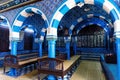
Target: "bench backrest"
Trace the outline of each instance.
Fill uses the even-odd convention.
[[[25,54],[18,54],[17,56],[11,55],[6,55],[4,59],[4,64],[9,65],[9,64],[13,64],[13,66],[16,65],[18,65],[18,62],[27,60],[31,59],[36,58],[38,57],[38,53],[27,53]]]
[[[38,70],[41,71],[48,71],[49,72],[50,71],[55,72],[59,71],[57,72],[62,71],[63,71],[63,60],[55,58],[51,58],[45,57],[46,58],[42,58],[38,59]]]
[[[6,55],[4,59],[4,64],[7,65],[5,64],[10,65],[14,65],[12,66],[17,65],[18,65],[18,60],[17,56],[11,55]]]
[[[30,59],[36,58],[39,57],[38,53],[25,53],[23,54],[18,54],[17,56],[19,61],[24,61]]]

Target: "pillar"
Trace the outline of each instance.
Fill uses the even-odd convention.
[[[34,42],[35,40],[35,43],[38,43],[39,45],[39,57],[42,57],[42,44],[44,40],[44,39],[39,38],[35,38]]]
[[[39,42],[39,57],[42,57],[42,42]]]
[[[66,46],[67,58],[67,60],[70,60],[70,41],[71,37],[68,36],[64,38]]]
[[[67,41],[66,44],[66,48],[67,56],[67,60],[70,60],[70,42]]]
[[[15,55],[16,57],[17,53],[17,41],[11,41],[11,55]],[[10,70],[8,74],[8,75],[12,76],[16,76],[16,69],[14,68],[10,68]]]
[[[17,41],[12,41],[11,44],[12,44],[11,47],[12,45],[11,50],[11,55],[15,55],[16,57],[17,53]]]
[[[53,58],[57,57],[55,55],[55,48],[56,40],[48,40],[48,57]],[[47,79],[48,77],[48,80],[56,80],[55,76],[53,75],[48,75]],[[53,62],[53,64],[54,64],[54,63]],[[52,66],[53,66],[53,65],[52,64]]]
[[[78,37],[74,36],[74,43],[73,43],[74,55],[78,54],[77,53],[76,51],[77,49],[77,38]]]
[[[117,59],[117,66],[118,76],[118,80],[120,80],[120,38],[116,38],[116,47]]]
[[[55,48],[56,40],[49,40],[48,43],[48,57],[53,58],[55,58]]]

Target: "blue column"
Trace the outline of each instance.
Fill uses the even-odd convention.
[[[56,42],[55,41],[57,40],[49,40],[48,43],[48,57],[53,58],[55,58],[55,46]]]
[[[120,80],[120,38],[116,38],[116,47],[117,59],[117,66],[118,76],[118,80]]]
[[[78,54],[77,53],[76,51],[77,47],[75,46],[77,46],[75,41],[73,45],[74,51],[74,55]]]
[[[70,41],[66,41],[66,48],[67,56],[67,60],[70,60]]]
[[[39,42],[39,57],[42,57],[42,42]]]
[[[74,45],[73,43],[74,52],[75,56],[77,54],[76,49],[77,51],[77,37],[75,35],[74,40]]]
[[[17,55],[17,41],[12,41],[11,44],[11,55]],[[16,69],[14,68],[10,68],[10,70],[8,74],[8,75],[13,76],[17,75],[16,74]]]
[[[11,55],[17,55],[17,41],[12,41],[11,44]]]
[[[57,40],[48,40],[48,57],[53,58],[55,58],[55,46],[56,42],[55,41]],[[48,77],[48,80],[56,80],[55,76],[53,75],[48,75],[47,79]]]

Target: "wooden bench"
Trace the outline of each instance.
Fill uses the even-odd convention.
[[[34,67],[36,62],[37,64],[37,61],[39,57],[38,58],[38,53],[28,53],[26,54],[21,54],[16,56],[12,55],[6,55],[4,59],[4,70],[3,70],[5,74],[6,70],[6,67],[15,68],[17,70],[28,65],[33,64],[34,64]],[[19,73],[15,74],[18,75],[18,74]]]
[[[42,58],[38,59],[38,68],[37,66],[38,72],[38,80],[40,80],[40,75],[41,73],[46,74],[51,74],[57,76],[61,76],[63,80],[65,73],[66,75],[69,70],[70,72],[70,70],[76,63],[79,59],[80,57],[80,55],[75,55],[77,56],[74,56],[70,59],[72,60],[66,60],[64,61],[60,59],[55,58],[51,58],[45,57],[47,58]]]

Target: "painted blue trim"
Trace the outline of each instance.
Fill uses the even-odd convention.
[[[67,56],[67,60],[70,60],[70,41],[67,41],[66,44],[66,48]]]
[[[48,40],[48,57],[53,58],[57,57],[55,55],[55,46],[56,42],[55,41],[57,40]]]
[[[77,51],[85,52],[88,53],[92,52],[93,53],[104,53],[109,52],[105,49],[107,48],[88,48],[90,47],[87,48],[77,47]]]
[[[42,57],[42,42],[40,42],[39,45],[39,57]]]
[[[85,3],[84,2],[84,0],[75,0],[76,5],[77,4],[81,2]]]
[[[53,75],[48,75],[47,78],[47,80],[56,80],[55,76]]]
[[[55,46],[56,42],[55,41],[57,40],[48,40],[48,57],[53,58],[57,57],[55,55]],[[48,78],[48,80],[56,80],[54,75],[50,75],[46,78]],[[53,62],[53,64],[54,64],[54,63]]]
[[[37,13],[40,15],[42,15],[42,12],[37,10]]]
[[[114,9],[113,8],[110,12],[111,17],[113,22],[116,22],[114,21],[119,20],[119,17]]]
[[[120,8],[119,7],[114,0],[109,0],[110,4],[111,2],[119,12],[120,14]]]
[[[27,13],[31,13],[32,12],[31,7],[30,9],[26,9],[25,12]]]
[[[103,3],[106,1],[104,0],[94,0],[94,4],[97,5],[99,6],[97,7],[103,8]]]
[[[97,25],[101,27],[102,28],[107,30],[107,33],[109,32],[108,29],[109,30],[107,26],[106,22],[103,21],[97,18],[88,18],[91,20],[89,21],[83,21],[80,23],[79,24],[81,25],[77,26],[77,28],[76,29],[80,31],[82,29],[81,26],[86,25],[84,26],[90,25],[90,23],[96,24]],[[101,25],[102,26],[99,25],[100,23]],[[95,19],[95,21],[93,20]]]
[[[46,26],[44,27],[47,28],[48,28],[47,20],[44,20]]]
[[[65,5],[59,10],[63,15],[70,10],[69,9],[66,5]]]
[[[45,36],[45,32],[41,32],[39,33],[43,36]]]
[[[17,20],[23,22],[25,22],[23,21],[27,18],[21,15],[20,14],[18,18],[17,16]]]
[[[15,55],[16,57],[17,53],[17,42],[16,41],[12,41],[11,44],[11,55]],[[14,68],[10,68],[10,70],[8,74],[8,75],[12,76],[16,76],[16,69]]]
[[[90,17],[93,18],[94,17],[100,19],[101,20],[100,16],[103,16],[99,14],[93,14],[93,17]],[[80,18],[84,19],[82,20],[89,19],[87,16],[90,14],[86,14],[88,15],[84,15],[81,17]],[[77,20],[79,19],[79,18],[73,22],[72,25],[76,26],[78,22]],[[109,20],[108,22],[107,19],[105,17],[104,22],[106,22],[110,24]],[[70,34],[72,35],[72,29],[69,29]],[[73,30],[75,28],[74,26]],[[108,27],[110,27],[109,25]],[[102,20],[103,22],[103,19]],[[71,26],[70,25],[70,27],[71,27]]]
[[[25,13],[29,13],[33,12],[31,8],[29,9],[24,10],[27,12]]]
[[[116,46],[117,58],[117,67],[118,71],[117,69],[118,73],[118,77],[117,75],[118,79],[119,80],[120,80],[120,38],[116,38]]]
[[[17,55],[17,42],[16,41],[12,41],[11,44],[12,48],[11,46],[11,55]]]
[[[13,25],[16,23],[14,23],[16,19],[17,20],[23,22],[24,22],[24,20],[28,17],[23,17],[25,16],[20,14],[25,10],[26,14],[33,12],[36,14],[38,14],[42,16],[42,14],[45,15],[45,14],[37,8],[35,7],[26,7],[22,10],[21,10],[14,20],[12,27],[12,30],[18,32],[22,29],[16,28],[17,26]],[[45,25],[44,28],[46,29],[49,25],[49,23],[46,16],[45,17],[45,19],[42,19],[45,21]],[[33,8],[36,8],[37,10],[37,12],[35,12],[31,9]],[[22,27],[22,25],[20,25],[17,27]]]
[[[54,18],[52,25],[52,27],[57,28],[59,24],[59,21],[55,19]]]
[[[14,26],[13,30],[14,32],[18,32],[22,29],[18,26]]]
[[[100,5],[101,4],[103,10],[103,5],[105,1],[106,0],[94,0],[94,4],[95,2],[94,6],[95,4],[98,8]],[[59,7],[61,8],[58,8],[58,9],[54,15],[57,14],[58,11],[61,10],[62,10],[62,7],[63,9],[65,5],[66,6],[67,1],[63,3],[64,4]],[[52,27],[56,26],[57,29],[58,25],[53,25],[53,22],[55,18],[53,17],[55,16],[53,16],[51,24],[54,26],[49,25]],[[73,0],[77,3],[80,1],[77,0]],[[114,7],[115,8],[116,8],[112,3],[111,3]],[[58,33],[53,34],[56,35]],[[106,10],[105,10],[106,12],[108,11]],[[107,7],[109,7],[108,5]],[[112,15],[114,15],[113,13]],[[117,15],[119,15],[118,13]],[[83,1],[84,0],[82,0],[82,1]],[[108,0],[108,2],[109,2],[109,1]],[[85,3],[85,2],[84,1],[84,3]],[[77,6],[77,5],[76,4],[76,6]],[[64,12],[65,11],[63,11],[63,12]],[[59,17],[59,14],[58,15]],[[63,14],[63,16],[64,16],[64,15]],[[62,17],[61,18],[62,20]],[[59,22],[60,22],[60,21],[59,20]],[[59,23],[58,22],[58,24],[59,24]],[[61,11],[61,12],[62,12],[62,11]]]

